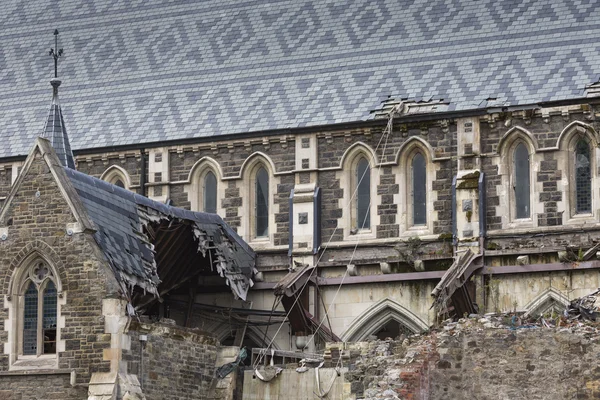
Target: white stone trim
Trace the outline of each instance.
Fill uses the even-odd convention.
[[[35,249],[27,256],[13,272],[9,284],[8,293],[4,297],[4,306],[8,311],[8,319],[4,320],[4,329],[8,334],[8,339],[4,346],[4,354],[9,355],[9,370],[54,369],[58,369],[58,357],[60,352],[65,351],[65,340],[61,339],[61,329],[65,327],[65,317],[61,314],[62,306],[66,305],[67,293],[62,288],[61,280],[56,267],[48,258]],[[55,284],[57,294],[56,354],[22,355],[23,331],[23,311],[24,302],[23,298],[24,286],[30,279],[29,273],[34,263],[41,259],[49,269],[51,278],[45,278],[38,293],[43,296],[43,287],[47,284],[49,279]]]
[[[415,333],[423,332],[429,329],[428,324],[411,311],[394,300],[386,297],[375,304],[358,317],[354,319],[341,337],[344,342],[352,342],[363,341],[370,335],[376,332],[392,320],[399,322]]]
[[[578,121],[574,121],[563,130],[558,140],[559,148],[557,155],[558,170],[562,170],[562,175],[561,180],[557,182],[557,190],[563,193],[562,202],[557,202],[557,212],[563,211],[563,225],[594,224],[598,222],[599,214],[599,198],[600,178],[597,172],[598,164],[598,160],[600,160],[600,151],[595,131],[587,125]],[[588,214],[576,214],[575,209],[575,182],[574,159],[574,148],[577,142],[581,138],[587,139],[590,148],[591,178],[591,208],[592,212]]]
[[[120,180],[125,184],[125,189],[129,190],[131,187],[131,180],[128,173],[125,169],[117,165],[112,165],[106,169],[101,176],[100,179],[112,184],[115,184],[116,180]]]
[[[203,181],[207,173],[210,171],[215,175],[217,182],[217,214],[225,217],[225,210],[222,206],[222,202],[225,197],[226,184],[222,179],[222,169],[217,161],[210,157],[203,157],[196,162],[190,171],[187,182],[184,186],[183,190],[188,196],[188,200],[190,203],[190,209],[193,211],[203,211]]]
[[[524,318],[531,317],[537,317],[541,315],[547,311],[550,306],[552,302],[554,302],[563,307],[567,307],[570,303],[569,299],[562,293],[554,287],[550,287],[539,295],[526,306],[525,307],[526,313],[524,314]]]
[[[242,205],[238,209],[238,214],[241,218],[238,234],[251,245],[253,249],[257,250],[271,248],[274,243],[274,237],[277,227],[275,221],[275,216],[279,211],[279,204],[274,201],[277,194],[277,189],[280,179],[274,175],[274,165],[271,159],[261,152],[255,152],[245,160],[240,171],[243,175],[242,186],[240,189],[240,195],[242,198]],[[255,220],[254,216],[255,188],[255,177],[256,173],[261,166],[265,168],[269,176],[269,231],[267,237],[255,237],[254,232],[254,228]]]
[[[496,215],[502,217],[502,226],[507,229],[524,228],[534,228],[538,226],[538,214],[544,213],[544,203],[539,201],[539,196],[534,195],[543,192],[543,183],[537,181],[537,174],[540,168],[540,164],[543,159],[543,154],[537,153],[538,143],[530,132],[519,126],[515,126],[506,132],[499,142],[498,149],[498,156],[493,158],[493,162],[498,166],[498,174],[501,178],[500,186],[497,186],[497,194],[499,199],[499,203],[496,207]],[[530,175],[530,218],[516,218],[516,202],[514,190],[514,153],[517,146],[522,143],[527,147],[529,155]]]
[[[342,211],[342,216],[338,220],[338,229],[342,229],[344,240],[372,239],[376,238],[376,230],[380,223],[380,217],[377,212],[378,206],[381,205],[381,197],[377,193],[377,187],[380,174],[380,170],[377,166],[377,158],[375,152],[367,145],[361,142],[357,142],[348,148],[342,157],[340,168],[336,173],[336,177],[339,181],[340,187],[343,191],[343,195],[338,201],[338,206]],[[370,229],[361,229],[352,234],[352,232],[356,227],[354,221],[355,217],[357,196],[356,195],[357,185],[355,174],[358,162],[363,156],[369,162],[370,176]]]
[[[397,165],[392,168],[392,172],[396,175],[399,193],[394,195],[394,201],[398,206],[398,211],[397,220],[401,237],[407,237],[433,235],[433,222],[438,220],[438,214],[434,209],[434,202],[437,201],[437,191],[433,191],[433,184],[434,178],[440,166],[433,162],[433,154],[431,150],[431,146],[425,141],[418,137],[410,137],[402,146],[396,156]],[[413,225],[412,220],[412,210],[413,198],[411,193],[412,173],[412,160],[418,151],[424,156],[426,163],[426,188],[427,198],[426,202],[427,222],[425,225]]]

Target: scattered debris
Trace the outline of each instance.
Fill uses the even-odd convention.
[[[565,315],[569,317],[569,319],[582,319],[592,321],[596,321],[600,314],[600,308],[596,305],[596,301],[600,295],[600,288],[596,291],[586,296],[573,300],[569,305],[566,311],[565,310]]]
[[[244,346],[240,351],[235,361],[225,364],[220,367],[216,370],[216,374],[219,379],[222,379],[229,375],[233,371],[246,359],[247,355],[247,351]]]

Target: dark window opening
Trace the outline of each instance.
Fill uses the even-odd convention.
[[[124,182],[121,179],[117,179],[114,183],[114,185],[122,188],[125,188]]]
[[[43,300],[43,327],[42,325],[43,333],[43,354],[55,354],[56,352],[57,304],[57,293],[56,288],[53,282],[49,281],[44,291]]]
[[[38,291],[34,283],[30,282],[28,287],[24,295],[24,307],[23,330],[23,355],[37,355],[37,339],[38,317]]]
[[[575,178],[576,190],[575,195],[576,213],[591,213],[592,203],[591,176],[590,149],[588,143],[583,140],[579,140],[576,145],[575,154]]]
[[[397,321],[392,319],[388,322],[378,331],[374,335],[379,340],[384,340],[388,338],[394,339],[398,339],[405,338],[409,336],[413,335],[413,332],[405,326]]]
[[[209,213],[217,213],[217,182],[215,174],[211,171],[208,171],[204,178],[203,187],[203,211]]]
[[[359,229],[370,229],[370,207],[371,203],[370,194],[371,189],[370,176],[370,168],[369,163],[365,158],[361,158],[357,164],[356,173],[356,180],[357,184],[356,193],[356,227]]]
[[[516,211],[516,218],[530,218],[530,169],[529,154],[525,145],[522,143],[516,147],[514,154],[514,187]]]
[[[256,173],[255,188],[255,237],[264,237],[268,236],[269,222],[269,177],[265,168],[261,167]]]
[[[427,223],[426,200],[426,161],[424,157],[421,153],[417,153],[413,158],[412,163],[412,174],[413,208],[413,225],[424,225]]]

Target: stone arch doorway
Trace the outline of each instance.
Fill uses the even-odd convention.
[[[354,320],[342,337],[343,341],[352,342],[367,340],[372,334],[380,338],[400,336],[402,334],[417,333],[425,331],[429,329],[428,324],[411,311],[392,299],[386,298],[375,304]]]

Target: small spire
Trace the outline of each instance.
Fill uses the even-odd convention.
[[[71,169],[75,169],[74,159],[66,129],[58,94],[58,89],[62,82],[58,78],[58,72],[57,67],[58,63],[58,59],[63,53],[62,49],[58,49],[58,30],[55,30],[55,49],[50,49],[50,55],[53,56],[55,64],[55,76],[50,82],[53,89],[53,96],[47,119],[42,134],[39,136],[49,139],[62,165]]]

